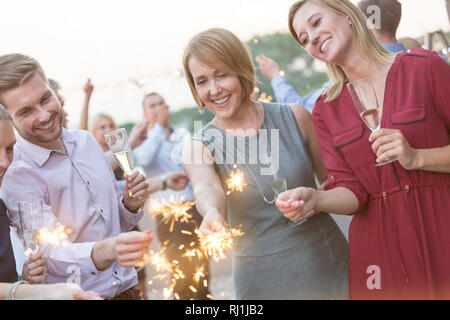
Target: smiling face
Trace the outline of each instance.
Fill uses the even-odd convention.
[[[349,17],[338,14],[332,10],[311,1],[306,1],[295,14],[292,25],[299,42],[308,52],[312,56],[317,59],[327,63],[331,63],[341,65],[348,56],[349,50],[352,46],[353,33]]]
[[[223,68],[218,68],[206,65],[201,62],[194,56],[192,56],[189,61],[189,69],[193,78],[196,91],[201,100],[210,111],[221,118],[230,118],[238,112],[242,104],[242,87],[238,76],[232,72]]]
[[[21,85],[15,88],[5,91],[1,96],[3,102],[11,116],[15,127],[17,131],[25,140],[45,148],[52,148],[59,139],[61,135],[63,118],[60,104],[50,87],[48,83],[40,74],[36,73]]]
[[[11,163],[13,159],[13,148],[16,141],[11,121],[7,120],[0,120],[0,178],[0,188],[1,186],[3,177],[6,171]]]

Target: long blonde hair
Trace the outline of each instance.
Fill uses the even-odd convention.
[[[293,38],[301,45],[293,26],[293,21],[295,16],[298,11],[306,2],[310,1],[322,6],[330,9],[339,15],[348,17],[352,23],[353,37],[357,39],[357,43],[367,57],[376,63],[383,65],[388,65],[393,63],[393,58],[391,54],[379,44],[375,37],[368,27],[366,18],[362,11],[354,5],[348,0],[302,0],[293,4],[290,9],[288,17],[289,30]],[[329,78],[333,84],[323,93],[327,96],[325,101],[330,102],[336,99],[340,95],[345,84],[348,80],[347,76],[342,68],[337,64],[326,63]]]

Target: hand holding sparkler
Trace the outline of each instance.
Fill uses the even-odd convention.
[[[297,221],[305,219],[312,216],[316,213],[315,209],[317,200],[316,198],[317,190],[310,188],[303,187],[299,187],[294,189],[288,190],[280,194],[277,198],[275,204],[285,217],[293,221]]]
[[[242,231],[238,229],[224,228],[207,234],[203,234],[199,231],[195,231],[198,235],[201,246],[207,255],[207,256],[211,257],[216,261],[226,258],[225,253],[228,249],[232,248],[234,242],[234,238],[244,235]]]
[[[226,229],[225,224],[226,226],[226,224],[222,216],[218,211],[214,210],[210,210],[204,217],[199,229],[200,234],[209,234]]]
[[[102,271],[108,268],[114,261],[118,261],[123,267],[133,267],[141,264],[146,261],[147,255],[148,247],[153,239],[153,237],[149,230],[143,232],[131,231],[133,232],[122,233],[115,237],[109,238],[95,243],[91,253],[91,258],[97,270]]]
[[[126,233],[123,233],[116,237],[115,244],[115,253],[116,259],[122,266],[127,267],[133,267],[142,264],[147,258],[148,247],[153,239],[153,237],[150,231],[146,230],[145,232],[140,232],[134,231]]]

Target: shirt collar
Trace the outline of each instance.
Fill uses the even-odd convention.
[[[16,147],[22,152],[24,153],[39,166],[42,167],[49,158],[51,154],[55,153],[64,154],[60,151],[44,148],[30,142],[19,136],[17,139]],[[71,132],[63,128],[62,131],[61,137],[63,144],[64,144],[69,155],[71,155],[73,151],[75,142],[77,141]]]
[[[392,53],[397,53],[404,52],[407,50],[404,46],[403,44],[399,43],[391,43],[389,44],[384,44],[382,45],[384,48]]]

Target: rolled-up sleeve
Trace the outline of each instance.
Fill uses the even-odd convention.
[[[17,231],[18,236],[23,242],[23,234],[21,230],[19,213],[17,206],[18,201],[24,199],[43,199],[46,203],[48,200],[48,192],[45,184],[31,169],[25,168],[14,168],[12,172],[6,176],[3,182],[7,188],[2,188],[0,195],[4,201],[9,213],[12,225]],[[48,266],[49,275],[54,276],[60,279],[68,276],[66,270],[69,265],[77,265],[86,275],[98,272],[91,258],[92,249],[96,242],[72,243],[68,242],[57,246],[41,244],[39,250],[43,252],[44,256],[48,261]],[[61,224],[57,220],[57,219],[51,211],[51,207],[47,205],[44,205],[42,220],[43,225],[50,227],[55,227]],[[24,184],[22,177],[26,177],[28,183]],[[44,210],[49,207],[50,210]]]
[[[144,209],[145,205],[140,208],[137,213],[133,213],[126,209],[123,202],[123,197],[121,194],[119,197],[119,202],[118,200],[120,218],[121,230],[123,232],[128,232],[132,230],[137,224],[143,216],[144,212]]]
[[[329,131],[318,110],[317,109],[313,111],[312,117],[316,133],[320,146],[323,158],[323,160],[328,172],[328,180],[323,190],[329,190],[341,187],[347,188],[349,190],[356,196],[359,202],[359,206],[356,213],[360,212],[366,206],[368,198],[368,194],[361,183],[356,176],[351,168],[345,160],[340,150],[334,147],[331,133]]]
[[[133,151],[133,155],[137,161],[141,166],[146,167],[152,163],[160,149],[160,145],[165,138],[167,134],[168,130],[164,128],[158,123],[154,127],[148,131],[147,138],[140,146],[136,147]]]

